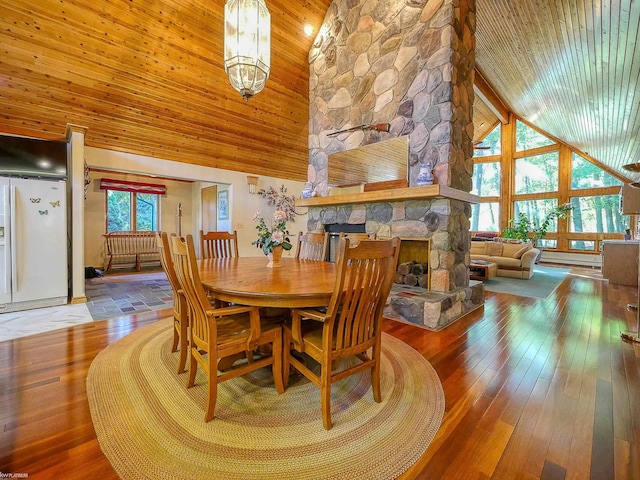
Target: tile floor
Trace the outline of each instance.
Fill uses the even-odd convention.
[[[94,320],[99,320],[172,307],[173,303],[173,297],[172,290],[164,273],[152,274],[131,275],[119,277],[121,282],[112,281],[107,277],[87,280],[85,290],[87,298],[87,306]]]
[[[85,290],[88,303],[50,307],[0,314],[0,342],[30,335],[105,319],[172,307],[173,299],[171,288],[163,272],[135,275],[127,275],[86,280]]]
[[[4,341],[18,338],[38,333],[60,329],[94,321],[86,304],[74,304],[29,310],[0,314],[0,341]]]

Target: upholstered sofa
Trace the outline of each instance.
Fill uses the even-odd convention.
[[[529,279],[533,276],[535,260],[540,252],[529,243],[510,243],[494,241],[471,241],[470,260],[480,260],[498,264],[497,276],[500,276],[525,279]]]

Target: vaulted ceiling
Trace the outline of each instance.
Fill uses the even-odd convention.
[[[636,0],[605,1],[585,0],[547,0],[543,1],[477,0],[476,62],[479,69],[510,110],[531,123],[584,153],[614,171],[629,178],[633,175],[623,169],[623,165],[640,161],[640,3]]]
[[[264,91],[246,103],[230,85],[223,66],[223,32],[224,0],[3,0],[0,4],[0,129],[10,133],[57,139],[64,137],[66,123],[87,126],[86,145],[222,168],[305,181],[308,162],[308,53],[314,38],[303,36],[303,26],[308,23],[319,29],[330,0],[268,0],[272,26],[272,66],[270,78]]]
[[[2,132],[47,138],[62,139],[67,122],[88,127],[86,141],[88,145],[221,168],[305,181],[308,158],[308,52],[314,38],[302,34],[305,23],[318,30],[331,0],[266,0],[272,16],[272,73],[264,91],[246,103],[229,85],[222,63],[223,0],[4,0],[0,5],[0,107]],[[621,167],[640,160],[640,3],[636,0],[603,1],[583,0],[477,0],[476,60],[479,71],[507,109],[586,154],[609,169],[636,181],[640,179]],[[492,109],[476,100],[475,109],[476,138],[497,119]]]

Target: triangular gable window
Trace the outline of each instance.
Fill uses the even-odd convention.
[[[516,151],[518,152],[555,144],[555,142],[518,120],[516,123]]]
[[[581,156],[574,152],[572,155],[571,178],[571,189],[592,188],[615,186],[620,186],[624,183],[598,167]]]
[[[474,158],[492,156],[501,154],[501,125],[499,122],[494,129],[490,132],[479,142],[476,144],[474,141]]]

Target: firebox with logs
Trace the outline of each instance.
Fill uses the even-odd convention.
[[[395,277],[395,283],[411,286],[419,286],[428,290],[429,286],[428,263],[420,263],[412,259],[411,261],[403,262],[398,265]]]

